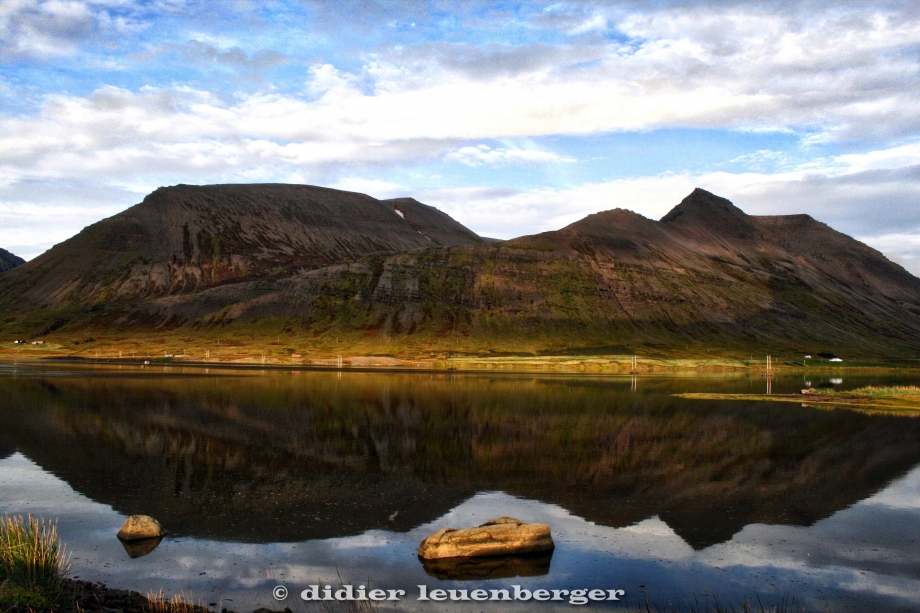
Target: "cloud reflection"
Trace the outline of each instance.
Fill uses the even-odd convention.
[[[501,492],[481,492],[436,520],[403,533],[375,529],[356,536],[294,543],[248,544],[188,538],[165,539],[159,548],[143,558],[129,560],[114,535],[125,517],[73,491],[68,485],[18,453],[0,461],[0,512],[30,513],[59,518],[61,533],[74,555],[74,574],[120,587],[190,592],[206,600],[220,599],[232,609],[273,605],[269,590],[280,582],[296,587],[320,580],[334,581],[338,572],[348,581],[369,581],[374,585],[406,588],[411,596],[417,583],[433,583],[414,554],[420,540],[439,528],[477,525],[500,514],[551,524],[557,546],[548,575],[476,582],[487,588],[519,583],[528,587],[618,587],[637,600],[644,591],[655,601],[687,599],[708,589],[724,602],[758,595],[765,600],[795,593],[809,607],[821,608],[826,599],[834,611],[850,605],[875,610],[907,610],[920,604],[920,565],[916,563],[917,539],[914,527],[920,523],[920,467],[881,492],[808,527],[750,524],[726,542],[695,551],[657,516],[617,530],[583,520],[559,506],[517,498]],[[444,586],[468,583],[445,581]]]

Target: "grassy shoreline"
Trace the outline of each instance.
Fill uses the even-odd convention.
[[[674,394],[675,397],[696,400],[729,400],[794,403],[806,406],[837,408],[848,408],[857,410],[877,412],[894,412],[914,415],[920,417],[920,388],[912,386],[888,387],[874,387],[870,386],[848,391],[820,390],[809,390],[810,393],[790,394],[768,394],[710,393],[690,393]]]
[[[44,317],[9,318],[0,323],[0,358],[51,357],[76,357],[93,360],[131,359],[182,363],[235,364],[292,367],[338,367],[340,355],[344,367],[449,370],[540,372],[548,371],[627,374],[697,372],[761,374],[770,354],[776,372],[847,372],[855,368],[884,372],[920,370],[920,354],[898,346],[869,350],[853,344],[853,338],[837,343],[803,339],[755,342],[716,335],[692,338],[664,332],[652,335],[595,326],[550,324],[535,326],[489,323],[445,329],[438,332],[355,328],[338,319],[307,326],[290,318],[271,318],[243,324],[168,327],[113,324],[107,327],[77,314],[61,312],[58,319]],[[827,361],[835,354],[846,360],[842,363]]]
[[[63,363],[89,365],[158,366],[173,366],[195,368],[218,368],[252,370],[279,370],[444,373],[571,374],[629,376],[692,374],[758,376],[765,371],[763,364],[755,363],[748,364],[727,360],[661,359],[638,359],[634,370],[630,356],[523,356],[519,358],[460,357],[447,359],[413,360],[376,356],[359,356],[343,355],[340,367],[337,356],[325,356],[306,359],[261,359],[256,357],[228,359],[218,358],[193,359],[188,356],[159,357],[154,355],[128,357],[110,356],[86,357],[57,353],[41,355],[36,352],[20,353],[0,352],[0,363]],[[851,364],[846,366],[812,367],[773,366],[774,375],[893,375],[920,374],[920,366],[904,365]]]
[[[248,367],[298,369],[347,369],[351,370],[446,371],[539,373],[555,372],[627,375],[632,374],[697,373],[759,375],[766,370],[766,356],[738,355],[737,351],[701,351],[687,350],[668,352],[640,347],[617,347],[605,352],[568,350],[557,353],[525,350],[503,351],[470,345],[454,351],[393,350],[343,342],[340,347],[313,347],[297,349],[305,344],[278,336],[220,339],[201,338],[193,336],[153,338],[91,337],[80,339],[49,339],[42,345],[0,343],[0,361],[19,360],[64,359],[86,364],[152,364],[215,367]],[[860,372],[871,374],[920,373],[920,360],[898,359],[848,360],[844,363],[815,360],[794,361],[790,358],[774,355],[772,368],[777,374],[804,373],[834,374]]]

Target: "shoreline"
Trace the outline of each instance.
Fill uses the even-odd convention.
[[[883,413],[895,413],[920,417],[920,395],[893,394],[874,396],[868,394],[841,392],[832,393],[768,394],[710,393],[687,393],[673,394],[674,397],[693,400],[746,401],[787,403],[800,404],[804,407],[846,408],[859,411]]]
[[[716,360],[660,359],[639,360],[634,371],[627,370],[632,364],[623,356],[558,356],[510,358],[466,358],[452,362],[395,360],[378,361],[374,356],[351,356],[344,358],[342,366],[334,364],[335,360],[330,358],[297,362],[222,360],[189,360],[173,357],[161,358],[149,356],[137,357],[97,357],[90,358],[68,355],[43,356],[0,353],[0,363],[63,364],[94,366],[170,367],[251,371],[269,370],[274,371],[443,374],[562,375],[628,377],[641,377],[667,375],[758,376],[767,371],[762,364],[738,365],[721,363]],[[819,375],[907,375],[920,374],[920,366],[902,365],[795,366],[785,365],[772,367],[773,376],[814,374]]]

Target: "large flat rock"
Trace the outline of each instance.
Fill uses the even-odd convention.
[[[542,523],[526,524],[519,520],[507,517],[501,517],[475,528],[461,529],[446,528],[431,535],[419,545],[418,556],[425,560],[448,558],[510,555],[550,551],[555,549],[549,526]]]

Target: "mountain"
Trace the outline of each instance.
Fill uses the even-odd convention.
[[[920,343],[920,281],[876,251],[806,216],[750,217],[727,200],[697,189],[658,222],[621,209],[593,214],[558,231],[517,238],[497,245],[457,246],[369,257],[266,282],[225,285],[189,296],[171,296],[149,301],[139,311],[144,321],[184,321],[202,325],[233,322],[247,323],[273,316],[286,317],[317,335],[332,329],[337,335],[421,337],[469,339],[469,346],[486,348],[505,339],[510,347],[526,339],[541,338],[540,351],[638,344],[668,348],[696,345],[743,347],[780,346],[798,351],[817,346],[855,349],[875,355],[914,353]]]
[[[267,184],[257,185],[174,186],[157,189],[139,204],[88,227],[3,279],[0,294],[10,297],[5,305],[46,307],[73,304],[95,304],[148,299],[169,294],[194,292],[233,281],[272,278],[299,269],[314,269],[380,252],[400,252],[432,246],[483,244],[487,242],[442,212],[411,199],[380,201],[366,195],[312,186]]]
[[[0,249],[0,273],[8,271],[25,263],[25,260],[1,248]]]
[[[330,337],[369,352],[386,343],[389,352],[433,350],[559,352],[604,352],[627,344],[657,351],[702,347],[801,351],[844,350],[864,356],[915,356],[920,346],[920,281],[873,249],[805,215],[757,217],[748,215],[728,201],[698,188],[657,222],[621,208],[593,214],[560,230],[494,243],[479,237],[436,210],[409,199],[378,201],[363,195],[299,186],[182,186],[155,191],[142,204],[92,227],[0,280],[0,296],[19,283],[20,294],[63,325],[79,326],[106,321],[120,328],[246,326],[272,320],[286,336],[306,338],[302,344],[321,347]],[[56,303],[96,304],[89,320],[55,313]],[[292,206],[290,193],[311,204]],[[90,271],[105,268],[109,278]]]

